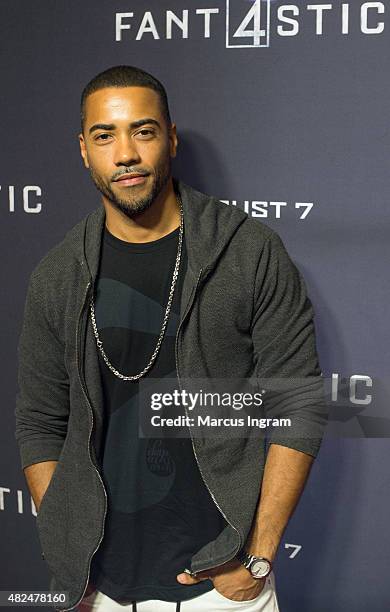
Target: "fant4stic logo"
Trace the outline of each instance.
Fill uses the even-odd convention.
[[[225,0],[224,6],[195,8],[178,10],[165,10],[161,7],[154,12],[150,11],[140,12],[135,10],[115,13],[115,40],[119,42],[157,40],[213,38],[225,33],[225,45],[227,49],[242,48],[261,48],[270,46],[272,37],[291,37],[299,35],[304,30],[318,37],[335,30],[342,36],[356,33],[368,35],[383,34],[385,27],[384,17],[386,5],[382,2],[365,2],[309,3],[289,4],[274,0]]]

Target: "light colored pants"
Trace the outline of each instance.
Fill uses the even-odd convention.
[[[97,590],[82,600],[77,609],[80,612],[201,612],[225,612],[239,610],[243,612],[280,612],[276,595],[275,582],[275,578],[273,572],[267,578],[264,587],[259,596],[252,600],[248,601],[233,601],[220,594],[215,588],[199,596],[178,603],[159,600],[149,600],[140,602],[125,604],[120,604]]]

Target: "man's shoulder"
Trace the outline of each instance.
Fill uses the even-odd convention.
[[[88,213],[67,231],[62,239],[51,247],[37,262],[31,272],[31,281],[44,288],[46,284],[60,276],[65,277],[74,270],[75,266],[79,266],[79,262],[82,257],[83,240],[85,227],[88,217],[92,214],[96,214],[97,210]]]
[[[227,222],[228,219],[237,223],[238,233],[241,239],[246,241],[247,246],[261,247],[268,241],[274,248],[280,245],[281,239],[277,231],[259,219],[250,217],[243,209],[239,208],[235,205],[230,204],[213,196],[209,196],[215,207],[216,213],[223,222]]]

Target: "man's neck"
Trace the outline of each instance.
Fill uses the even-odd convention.
[[[168,234],[180,226],[180,209],[171,179],[162,191],[148,209],[133,218],[129,218],[123,213],[117,209],[107,200],[103,197],[103,202],[106,212],[106,219],[105,224],[108,231],[116,237],[127,242],[142,243],[156,240]]]

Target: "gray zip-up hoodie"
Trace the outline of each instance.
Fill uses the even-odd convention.
[[[108,496],[98,467],[102,454],[104,408],[96,342],[89,315],[89,297],[95,288],[106,209],[102,205],[81,220],[39,261],[30,276],[18,349],[19,367],[19,390],[16,400],[16,437],[20,451],[22,468],[38,462],[57,460],[56,468],[42,500],[36,520],[43,555],[51,573],[50,590],[69,592],[69,604],[57,603],[57,610],[71,610],[79,604],[88,584],[91,559],[103,539]],[[304,280],[290,258],[278,234],[263,223],[251,219],[243,212],[174,179],[174,183],[182,199],[188,263],[182,291],[180,320],[176,338],[176,364],[179,379],[239,378],[260,381],[277,378],[289,381],[304,380],[304,384],[291,383],[294,390],[277,392],[271,405],[273,418],[281,414],[293,418],[287,434],[270,430],[268,440],[317,456],[327,419],[323,390],[323,380],[317,356],[312,304],[307,296]],[[192,438],[193,449],[201,474],[213,500],[227,521],[227,526],[215,540],[202,547],[192,558],[190,570],[196,572],[219,565],[232,558],[245,543],[251,527],[258,501],[266,454],[265,442],[258,436],[239,437],[208,436]]]

